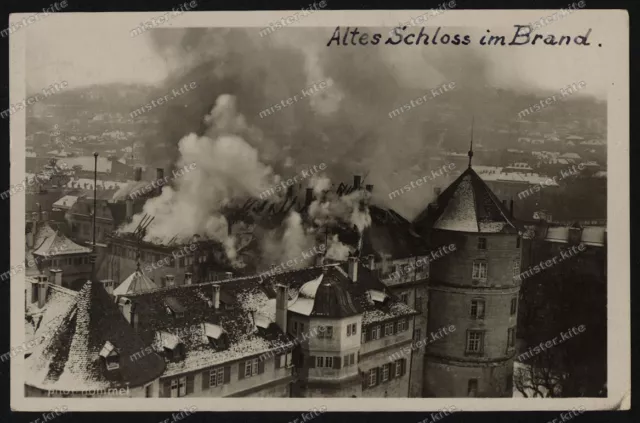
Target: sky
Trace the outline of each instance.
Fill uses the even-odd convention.
[[[151,16],[135,13],[127,14],[55,14],[21,30],[28,31],[27,66],[27,86],[29,90],[38,90],[55,82],[66,80],[71,87],[114,82],[137,82],[155,84],[163,80],[171,71],[169,65],[154,49],[149,31],[135,37],[130,37],[130,31]],[[581,48],[548,48],[543,46],[518,48],[502,47],[482,48],[481,52],[492,71],[494,83],[505,88],[524,89],[534,91],[539,88],[555,91],[573,82],[589,81],[583,92],[605,99],[607,85],[603,67],[603,50],[595,47]],[[411,64],[417,55],[424,55],[424,60],[428,62],[431,47],[413,46],[391,49],[389,56],[394,60],[399,77],[408,77],[420,83],[419,68],[403,64]],[[571,14],[562,24],[554,23],[539,31],[566,31],[578,34],[585,27]],[[328,28],[320,39],[309,40],[309,50],[326,48],[322,42],[330,38],[333,29]],[[285,29],[269,36],[287,42],[299,42],[284,35],[289,30]],[[168,22],[167,27],[183,25],[187,17],[179,15]],[[493,28],[492,33],[513,34],[513,29],[506,28]],[[590,37],[594,44],[599,34],[593,32]]]

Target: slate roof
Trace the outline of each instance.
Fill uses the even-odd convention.
[[[435,204],[428,207],[413,221],[417,228],[431,228],[450,231],[484,233],[518,233],[518,227],[507,209],[486,184],[472,168],[468,168],[438,197]]]
[[[146,345],[136,333],[124,317],[113,300],[100,283],[88,281],[77,295],[75,301],[63,317],[55,332],[36,348],[33,353],[26,361],[26,384],[45,390],[62,390],[79,391],[93,389],[137,387],[158,378],[164,371],[165,365],[161,357],[154,353],[148,354],[137,360],[131,360],[131,355],[144,349]],[[99,354],[107,342],[113,344],[119,354],[119,368],[108,371]]]

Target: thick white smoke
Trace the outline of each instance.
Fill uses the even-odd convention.
[[[234,97],[227,95],[222,95],[217,99],[216,104],[210,114],[205,117],[208,128],[203,137],[192,133],[182,138],[179,143],[180,156],[176,165],[177,169],[185,167],[192,169],[179,177],[174,171],[172,185],[163,188],[161,195],[146,202],[141,213],[135,216],[132,222],[121,230],[129,233],[136,228],[145,214],[156,217],[147,229],[145,240],[156,243],[166,243],[175,237],[177,243],[187,242],[196,234],[221,242],[224,246],[231,261],[236,260],[235,241],[228,233],[228,222],[221,212],[222,207],[234,198],[255,197],[272,185],[274,177],[271,167],[264,165],[259,159],[258,152],[243,139],[242,135],[253,130],[246,125],[244,117],[236,113]]]

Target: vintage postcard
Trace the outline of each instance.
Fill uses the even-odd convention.
[[[582,0],[561,10],[464,11],[452,0],[433,10],[381,11],[329,11],[325,0],[291,11],[249,12],[201,12],[196,0],[167,11],[140,13],[65,13],[66,0],[41,13],[13,15],[2,35],[10,37],[11,105],[0,114],[11,126],[11,185],[0,196],[12,205],[11,266],[1,277],[11,285],[11,351],[2,352],[2,365],[11,368],[11,406],[16,410],[45,411],[48,420],[71,410],[173,411],[181,420],[198,411],[294,410],[303,422],[328,411],[423,411],[430,422],[462,410],[556,410],[562,422],[592,409],[629,409],[630,401],[628,16],[625,10],[589,11]]]

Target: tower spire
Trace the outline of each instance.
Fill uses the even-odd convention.
[[[468,167],[471,168],[473,153],[473,131],[474,121],[474,117],[472,116],[471,134],[470,143],[470,149],[468,153],[469,161]]]

